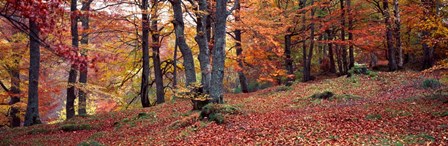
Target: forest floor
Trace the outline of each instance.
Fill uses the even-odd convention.
[[[177,99],[151,108],[112,112],[85,117],[78,117],[62,123],[0,130],[0,145],[93,145],[97,144],[108,145],[239,145],[243,144],[252,145],[317,145],[324,144],[347,145],[415,145],[448,145],[448,94],[445,85],[438,89],[426,89],[422,87],[422,82],[428,78],[441,78],[435,75],[412,72],[380,72],[377,76],[357,75],[350,78],[342,77],[294,84],[290,87],[278,86],[247,94],[226,94],[224,98],[229,106],[235,107],[239,111],[232,114],[224,114],[224,123],[220,124],[213,122],[198,120],[199,113],[189,111],[192,107],[190,101]],[[337,97],[326,100],[310,98],[314,93],[319,93],[325,91],[332,91]]]

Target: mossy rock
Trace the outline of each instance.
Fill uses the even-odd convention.
[[[91,125],[85,124],[79,124],[81,125],[73,124],[67,124],[63,125],[59,128],[62,130],[67,132],[74,131],[85,130],[89,130],[93,129]]]
[[[335,94],[330,91],[325,91],[321,93],[316,93],[311,96],[311,98],[318,99],[329,99],[335,95]]]

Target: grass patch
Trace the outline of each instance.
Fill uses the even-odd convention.
[[[341,100],[345,101],[356,100],[363,98],[361,97],[356,95],[348,94],[340,94],[342,95],[337,95],[332,97],[331,99],[334,100]]]
[[[78,146],[102,146],[104,145],[96,141],[91,140],[89,141],[82,142],[78,144],[76,145]]]
[[[430,142],[434,142],[435,140],[436,139],[432,136],[425,133],[419,133],[421,134],[413,135],[407,135],[403,137],[403,141],[406,143],[411,144],[423,144],[430,141]]]
[[[29,134],[34,135],[37,134],[45,134],[50,133],[54,130],[49,129],[39,128],[35,128],[33,129],[32,129],[26,133]]]
[[[425,79],[422,83],[422,87],[425,89],[435,89],[441,87],[442,84],[441,84],[439,80],[430,78],[431,79]]]
[[[382,118],[383,117],[379,114],[369,114],[367,115],[366,115],[365,119],[374,121],[377,120],[381,120]]]
[[[311,96],[310,97],[310,98],[317,99],[328,99],[334,96],[334,95],[335,94],[330,91],[325,91],[321,93],[316,93]]]
[[[74,131],[85,130],[89,130],[93,129],[91,125],[87,124],[64,124],[66,125],[62,125],[60,128],[60,130],[62,130],[66,132]]]
[[[445,111],[441,112],[436,112],[432,113],[433,116],[438,117],[444,117],[448,116],[448,111]]]
[[[280,92],[292,90],[292,87],[288,86],[280,86],[276,88],[275,91],[276,92]]]
[[[115,128],[119,128],[124,125],[128,125],[132,127],[134,127],[136,126],[136,122],[144,121],[145,120],[149,120],[150,123],[154,123],[157,119],[157,114],[154,112],[151,112],[147,113],[138,113],[138,115],[134,117],[129,119],[130,118],[125,118],[120,121],[115,122],[114,125]]]

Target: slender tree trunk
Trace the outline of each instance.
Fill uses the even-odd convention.
[[[310,28],[310,46],[308,55],[307,59],[306,68],[304,70],[306,71],[304,75],[304,80],[305,82],[311,80],[311,63],[313,55],[314,43],[315,32],[314,31],[315,28],[314,23],[315,22],[311,21]],[[314,19],[315,8],[312,8],[311,11],[311,19]],[[314,0],[311,0],[311,1],[310,5],[314,5]]]
[[[424,40],[432,34],[427,30],[423,30],[422,33],[422,39],[421,37],[423,44],[422,42],[423,56],[423,64],[422,69],[426,69],[431,68],[434,64],[434,59],[433,61],[434,53],[434,48],[429,46]],[[425,17],[431,16],[431,7],[434,5],[432,1],[430,0],[421,0],[423,4],[424,8],[425,7],[423,19],[426,21],[427,18]]]
[[[142,57],[143,63],[142,79],[141,86],[141,91],[140,93],[142,106],[144,107],[148,107],[150,106],[149,95],[149,78],[150,74],[149,55],[149,47],[148,43],[149,39],[149,33],[150,29],[149,22],[149,18],[148,13],[149,13],[148,9],[149,7],[148,0],[142,0],[142,47],[143,59]]]
[[[87,47],[89,38],[89,34],[85,31],[89,30],[89,20],[90,2],[86,1],[82,1],[82,6],[81,10],[83,11],[83,16],[81,17],[82,27],[83,28],[82,37],[80,42],[83,47]],[[79,92],[78,105],[79,103],[78,110],[78,114],[81,115],[87,115],[86,106],[87,100],[86,102],[87,96],[87,95],[84,90],[80,90]],[[86,59],[81,65],[80,68],[80,74],[79,81],[81,85],[85,87],[87,82],[88,68],[88,64]],[[85,48],[81,50],[81,56],[87,59],[87,49]]]
[[[239,66],[241,70],[238,71],[238,74],[241,87],[243,93],[247,93],[249,92],[248,89],[247,79],[244,73],[243,68],[244,68],[243,61],[244,59],[242,55],[243,50],[242,47],[241,43],[242,41],[241,35],[241,31],[240,29],[236,29],[234,32],[236,41],[236,51],[238,66]],[[236,5],[235,22],[238,23],[241,21],[240,16],[240,2],[238,1],[234,1],[238,3]]]
[[[164,95],[163,75],[161,70],[160,51],[159,35],[158,24],[158,15],[157,13],[158,9],[157,4],[158,6],[158,0],[152,0],[153,7],[151,21],[151,28],[152,46],[151,44],[152,49],[152,53],[154,68],[155,79],[156,87],[156,94],[157,98],[156,100],[157,104],[161,104],[161,103],[165,102]]]
[[[13,105],[16,103],[20,102],[20,92],[21,94],[20,87],[20,72],[19,68],[20,64],[20,60],[21,56],[19,54],[15,53],[13,55],[14,59],[12,67],[8,68],[10,76],[11,76],[11,83],[10,92],[12,95],[9,102],[9,105]],[[20,117],[19,116],[20,110],[14,106],[11,106],[11,111],[9,112],[10,120],[10,126],[13,127],[19,127],[21,123]]]
[[[75,64],[72,64],[69,72],[68,83],[67,93],[66,110],[66,119],[70,119],[74,117],[75,115],[74,102],[76,98],[75,88],[74,86],[76,83],[77,76],[77,72]],[[71,30],[72,42],[72,46],[75,52],[77,52],[79,45],[78,26],[77,21],[78,23],[77,8],[77,0],[71,0]]]
[[[176,38],[181,52],[183,56],[184,61],[183,64],[185,68],[186,82],[186,86],[187,86],[191,83],[197,82],[196,81],[196,76],[195,72],[194,61],[191,50],[186,42],[184,31],[184,24],[182,8],[180,0],[170,0],[171,3],[173,7],[175,21],[174,19],[173,23],[174,25]]]
[[[218,0],[220,1],[216,1],[216,13],[214,37],[215,41],[213,52],[212,54],[213,58],[212,66],[211,83],[210,93],[211,97],[212,98],[214,103],[224,103],[223,96],[223,88],[224,68],[225,58],[226,56],[225,52],[226,44],[226,24],[227,12],[226,8],[227,2],[226,0]]]
[[[347,55],[347,53],[346,46],[342,44],[340,45],[340,49],[342,57],[342,65],[343,71],[342,69],[342,74],[346,74],[348,70]],[[344,0],[340,0],[341,11],[341,41],[344,42],[345,42],[345,15],[344,4]]]
[[[25,117],[24,126],[29,126],[37,124],[41,124],[38,107],[38,84],[39,78],[40,56],[40,50],[39,33],[39,29],[38,25],[33,21],[35,20],[30,20],[29,23],[30,32],[29,36],[30,40],[30,61],[29,74],[28,95],[28,102]]]
[[[285,35],[284,39],[285,39],[284,49],[285,59],[285,66],[288,75],[292,75],[294,74],[293,69],[293,61],[291,55],[291,35],[287,34],[289,35]],[[286,85],[290,85],[289,81],[290,82],[292,82],[293,79],[289,77],[288,78]]]
[[[175,45],[173,59],[173,68],[174,66],[173,71],[173,88],[178,88],[176,87],[177,85],[177,59],[178,45],[176,40]]]
[[[353,32],[352,34],[353,28],[353,16],[351,6],[351,0],[346,0],[347,9],[348,21],[348,37],[350,45],[349,46],[349,58],[350,62],[349,65],[349,69],[353,67],[354,67],[355,60],[354,55],[353,37]]]
[[[386,40],[388,51],[389,71],[393,71],[397,70],[397,65],[395,59],[395,51],[392,40],[392,28],[390,20],[389,7],[388,0],[383,0],[383,13],[385,17],[386,33]]]
[[[330,63],[330,72],[332,73],[336,73],[336,69],[334,57],[333,45],[332,43],[328,43],[328,55]],[[328,38],[329,41],[333,40],[333,35],[332,30],[327,30]]]
[[[338,69],[339,75],[343,75],[344,73],[343,64],[341,52],[343,51],[341,51],[341,47],[342,46],[338,45],[336,47],[336,54],[338,66]]]
[[[307,41],[306,37],[304,37],[302,47],[302,53],[303,61],[302,80],[304,82],[308,81],[306,76],[308,71],[306,70],[307,62],[306,39]],[[302,31],[305,32],[306,32],[306,11],[304,10],[301,11],[302,17]],[[300,9],[302,9],[304,8],[306,4],[306,0],[300,0],[299,6],[300,4]]]
[[[202,79],[201,80],[201,85],[202,83],[204,93],[208,94],[209,93],[211,74],[210,54],[209,45],[208,47],[207,29],[207,25],[208,15],[203,13],[203,12],[207,12],[207,0],[198,0],[199,7],[198,8],[198,12],[203,11],[201,13],[197,13],[197,25],[196,30],[197,36],[196,34],[195,40],[197,43],[199,47],[200,51],[198,58],[200,62],[201,74]]]

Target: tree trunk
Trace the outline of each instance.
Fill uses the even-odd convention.
[[[83,11],[83,15],[81,18],[82,26],[83,30],[82,37],[80,42],[83,47],[87,47],[89,38],[89,34],[85,31],[89,30],[89,20],[90,2],[86,1],[82,1],[82,6],[81,10]],[[87,115],[86,107],[86,103],[87,95],[84,90],[80,90],[79,92],[78,105],[78,114],[81,115]],[[86,87],[88,71],[88,64],[86,59],[81,65],[80,68],[80,74],[79,81],[82,86]],[[81,50],[81,56],[87,59],[87,49],[85,48]]]
[[[348,33],[349,45],[349,58],[350,62],[349,64],[349,68],[350,70],[353,66],[354,67],[355,60],[354,55],[353,36],[353,32],[352,34],[353,28],[353,16],[351,6],[351,0],[346,0],[347,9],[348,19]]]
[[[186,82],[186,86],[187,86],[191,83],[197,82],[196,81],[196,76],[195,71],[194,62],[191,50],[186,42],[185,36],[184,33],[184,24],[182,8],[180,0],[170,0],[171,3],[173,7],[175,21],[174,19],[173,23],[174,25],[176,38],[181,52],[183,56],[184,61],[183,64],[185,68]]]
[[[67,93],[66,110],[66,119],[70,119],[74,117],[75,115],[74,103],[76,96],[75,89],[74,85],[76,84],[77,74],[76,65],[72,64],[69,72],[68,83]],[[77,52],[79,45],[78,27],[77,20],[78,22],[77,9],[77,0],[71,0],[71,29],[72,43],[73,51]]]
[[[174,89],[178,87],[176,87],[177,85],[177,59],[178,45],[176,40],[175,45],[173,59],[173,83],[172,85]]]
[[[314,44],[314,40],[315,34],[314,30],[315,28],[314,23],[315,22],[311,21],[310,28],[310,46],[308,55],[307,60],[305,66],[306,66],[304,70],[305,74],[303,75],[304,79],[303,79],[305,82],[311,80],[311,63],[313,55]],[[315,8],[312,8],[311,11],[311,19],[314,19]],[[311,0],[311,1],[310,5],[314,5],[314,0]]]
[[[342,59],[341,55],[342,57],[341,52],[341,47],[340,45],[336,45],[336,54],[338,66],[338,71],[339,73],[337,74],[342,75],[344,74],[344,72]]]
[[[38,84],[39,78],[40,56],[40,51],[39,32],[39,28],[37,24],[32,19],[29,21],[30,35],[29,33],[30,43],[30,61],[29,74],[28,95],[28,102],[26,111],[25,118],[24,126],[31,126],[37,124],[41,124],[38,107]]]
[[[249,92],[248,89],[247,79],[244,73],[243,68],[244,67],[243,62],[244,59],[242,55],[242,51],[243,51],[241,43],[242,41],[241,35],[241,31],[240,29],[236,29],[234,32],[236,41],[236,51],[238,66],[239,66],[241,70],[238,71],[238,74],[241,87],[243,93],[247,93]],[[240,16],[240,2],[238,1],[234,1],[238,3],[236,5],[235,22],[238,23],[241,21]]]
[[[423,63],[422,70],[430,68],[434,65],[434,59],[433,61],[434,53],[434,48],[428,45],[424,40],[432,34],[427,30],[423,30],[422,33],[422,39],[421,37],[423,44],[422,42],[423,56]],[[431,7],[434,5],[432,1],[428,0],[422,0],[423,6],[425,7],[424,14],[424,21],[426,21],[427,17],[431,16]]]
[[[218,0],[220,1],[216,1],[216,12],[214,37],[215,41],[214,47],[212,55],[213,55],[212,69],[211,80],[211,85],[213,85],[210,89],[210,95],[213,100],[214,103],[224,103],[223,98],[223,84],[224,70],[224,66],[226,54],[225,55],[226,41],[226,24],[227,12],[226,7],[227,1],[225,0]]]
[[[401,40],[401,32],[400,34],[401,26],[400,13],[399,4],[398,0],[394,0],[394,7],[395,25],[395,32],[396,46],[395,46],[398,51],[398,58],[399,58],[398,62],[398,66],[399,68],[403,68],[404,61],[403,56],[403,52]]]
[[[157,98],[156,100],[157,104],[161,104],[161,103],[165,102],[164,95],[163,74],[162,75],[160,56],[160,52],[159,33],[160,33],[158,29],[158,17],[157,13],[158,9],[157,4],[158,6],[158,0],[152,0],[153,7],[152,14],[151,22],[152,46],[151,44],[152,50],[152,54],[154,67],[154,71],[156,87],[156,94]]]
[[[302,66],[303,64],[302,77],[302,81],[304,82],[308,81],[306,77],[305,77],[308,71],[306,69],[307,62],[306,39],[307,41],[306,37],[304,37],[302,47],[302,53],[303,61]],[[306,32],[306,11],[304,10],[301,11],[302,17],[302,31],[305,32]],[[299,6],[300,4],[300,9],[302,9],[304,8],[306,4],[306,0],[300,0]]]
[[[294,75],[293,68],[293,61],[291,55],[291,35],[287,34],[289,35],[285,35],[284,39],[285,39],[284,49],[285,59],[285,66],[288,75]],[[290,85],[293,79],[289,77],[288,77],[286,85]]]
[[[199,7],[198,8],[198,12],[202,11],[201,13],[197,13],[197,25],[196,30],[197,36],[196,34],[195,40],[197,43],[199,47],[200,51],[198,58],[200,62],[201,74],[202,79],[201,80],[201,85],[202,83],[204,93],[208,95],[210,87],[211,71],[210,56],[210,52],[208,44],[207,31],[207,23],[208,15],[204,13],[203,12],[206,12],[208,7],[207,0],[198,0]]]
[[[397,65],[395,59],[395,50],[393,46],[392,38],[392,34],[390,18],[388,2],[388,0],[383,0],[383,13],[385,18],[386,34],[386,40],[388,51],[389,70],[389,71],[393,71],[397,70]]]
[[[330,63],[330,72],[332,73],[336,73],[336,68],[334,58],[333,44],[332,43],[328,43],[328,55]],[[333,35],[332,30],[327,30],[328,38],[329,41],[333,40]]]
[[[11,111],[9,112],[10,120],[10,126],[13,127],[19,127],[21,123],[21,119],[19,117],[20,110],[14,106],[11,105],[13,105],[16,103],[20,102],[20,92],[21,94],[20,87],[20,60],[21,56],[19,54],[15,53],[13,55],[14,59],[12,67],[8,68],[10,76],[11,76],[11,83],[10,92],[12,95],[9,102],[9,106],[10,104],[11,106]]]
[[[344,0],[340,0],[341,11],[341,35],[340,33],[341,41],[344,42],[345,42],[345,15],[344,4]],[[342,57],[342,74],[346,74],[348,70],[347,56],[347,52],[346,48],[344,44],[341,44],[340,47],[340,49]]]
[[[148,12],[149,14],[148,7],[149,7],[148,0],[142,0],[142,39],[143,67],[142,75],[141,90],[140,94],[141,98],[141,102],[143,107],[148,107],[150,106],[149,95],[149,78],[150,74],[149,55],[149,47],[148,43],[149,39],[149,19]]]

